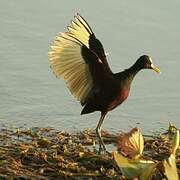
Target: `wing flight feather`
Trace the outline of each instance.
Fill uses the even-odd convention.
[[[51,47],[49,54],[49,60],[52,69],[54,73],[58,78],[61,77],[64,79],[69,89],[74,96],[80,101],[83,106],[88,95],[93,87],[94,83],[94,78],[92,72],[94,71],[94,67],[99,63],[107,69],[108,65],[106,59],[101,59],[101,57],[105,57],[104,51],[100,41],[95,38],[94,34],[91,29],[87,22],[78,14],[73,18],[75,19],[71,22],[71,26],[68,27],[68,31],[64,33],[60,33],[56,38]],[[87,50],[83,51],[84,47]],[[88,56],[86,53],[83,52],[88,52]],[[99,50],[98,47],[102,47]],[[95,64],[92,66],[93,62]],[[93,71],[92,69],[93,66]]]

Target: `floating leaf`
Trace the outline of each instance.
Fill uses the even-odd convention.
[[[130,132],[121,134],[118,138],[118,150],[124,155],[128,157],[133,159],[137,159],[140,155],[141,157],[144,147],[144,140],[142,135],[138,128],[133,128]]]
[[[117,164],[121,170],[122,174],[127,178],[132,178],[139,177],[140,180],[145,180],[150,179],[150,178],[153,174],[154,170],[155,172],[156,165],[157,164],[152,161],[148,160],[132,159],[127,158],[123,156],[116,151],[114,151],[113,154],[115,160]]]

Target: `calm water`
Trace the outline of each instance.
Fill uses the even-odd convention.
[[[114,72],[120,71],[131,65],[141,54],[147,54],[151,56],[155,64],[159,66],[162,72],[160,76],[152,71],[143,71],[139,73],[133,82],[130,97],[125,103],[108,114],[105,120],[103,128],[113,131],[117,131],[135,126],[139,126],[144,131],[158,130],[162,127],[166,128],[170,121],[180,128],[180,84],[178,79],[180,76],[180,25],[179,21],[180,13],[179,9],[180,5],[180,0],[169,1],[156,0],[148,1],[141,0],[134,2],[129,0],[123,1],[97,1],[93,0],[89,1],[79,0],[75,1],[69,0],[55,0],[51,2],[48,0],[33,0],[29,1],[23,0],[0,0],[0,109],[0,124],[8,126],[25,126],[29,127],[40,126],[49,126],[67,130],[80,130],[84,128],[94,128],[99,118],[99,112],[83,116],[80,116],[81,106],[72,96],[67,89],[63,81],[55,78],[49,67],[47,54],[51,43],[59,31],[64,31],[75,13],[78,12],[85,17],[92,27],[97,36],[102,42],[107,53],[109,53],[108,60]]]

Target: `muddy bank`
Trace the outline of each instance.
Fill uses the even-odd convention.
[[[60,131],[50,128],[34,128],[30,129],[0,129],[0,179],[7,179],[11,178],[22,179],[89,179],[124,179],[121,174],[120,170],[116,164],[111,154],[103,154],[99,155],[97,151],[97,146],[95,143],[95,135],[94,131],[90,129],[75,133],[71,133]],[[162,134],[158,136],[145,136],[145,149],[143,156],[156,161],[159,161],[169,156],[171,144],[167,138],[166,132],[162,132]],[[104,141],[108,144],[112,145],[113,149],[116,149],[116,141],[119,134],[114,134],[104,131],[103,133]],[[180,155],[179,150],[176,157],[177,163],[178,173],[180,173]],[[162,177],[161,172],[158,177]]]

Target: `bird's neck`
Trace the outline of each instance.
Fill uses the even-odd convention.
[[[132,81],[136,75],[142,68],[139,68],[139,65],[138,67],[136,63],[134,64],[130,67],[131,68],[126,69],[123,71],[119,73],[117,73],[117,78],[122,82],[123,80],[123,84],[128,84],[126,85],[130,86]]]
[[[134,63],[131,67],[125,70],[128,75],[129,73],[130,79],[131,77],[133,81],[133,79],[138,72],[142,69],[137,63]]]

